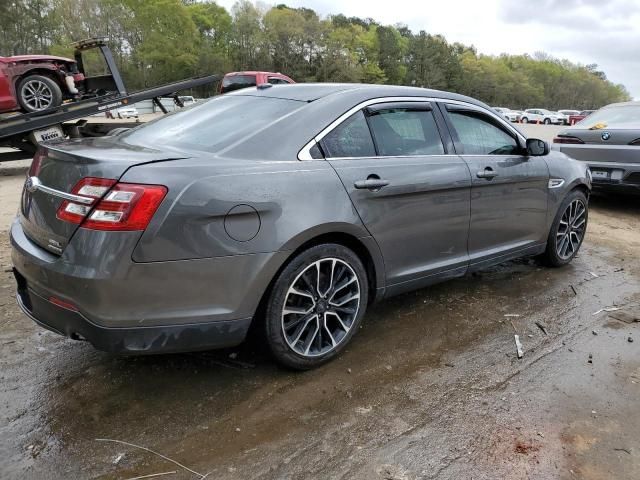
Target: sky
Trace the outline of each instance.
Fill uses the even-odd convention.
[[[475,46],[480,53],[497,55],[501,53],[520,54],[543,51],[555,57],[565,58],[577,63],[586,64],[597,63],[611,81],[624,84],[634,98],[640,100],[640,0],[383,0],[277,0],[266,5],[284,3],[291,7],[305,6],[323,15],[343,13],[348,16],[370,17],[382,24],[405,24],[415,32],[424,30],[431,34],[441,34],[450,42],[458,42]],[[230,10],[236,0],[218,0],[219,4]]]

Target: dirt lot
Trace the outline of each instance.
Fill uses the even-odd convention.
[[[161,479],[402,479],[640,479],[640,323],[624,323],[598,310],[614,306],[637,315],[640,311],[640,201],[623,198],[593,197],[588,237],[578,258],[567,268],[550,271],[529,260],[512,262],[478,274],[389,300],[374,307],[345,356],[319,370],[297,374],[277,368],[255,339],[234,350],[126,359],[95,351],[90,345],[65,339],[35,326],[15,305],[7,226],[17,207],[22,178],[14,175],[0,178],[0,478],[66,479],[73,478],[122,479],[174,471]],[[514,329],[524,343],[524,359],[517,360],[514,341]],[[163,454],[165,459],[138,446]],[[545,335],[535,322],[545,325]]]

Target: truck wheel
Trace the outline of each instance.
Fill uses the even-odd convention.
[[[23,110],[29,113],[56,107],[62,104],[62,92],[59,86],[55,81],[48,77],[40,75],[29,75],[20,81],[17,91],[18,101]]]

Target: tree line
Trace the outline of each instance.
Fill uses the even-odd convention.
[[[301,82],[353,82],[399,84],[453,91],[480,99],[492,105],[521,109],[528,107],[594,109],[612,102],[630,100],[630,95],[624,86],[610,81],[597,65],[581,65],[538,52],[533,55],[508,55],[492,56],[481,54],[472,46],[448,42],[443,36],[421,31],[415,33],[405,26],[383,25],[370,18],[347,17],[341,14],[323,17],[310,8],[290,8],[283,4],[268,7],[245,0],[239,0],[229,11],[212,1],[180,0],[9,0],[0,2],[0,54],[45,53],[68,56],[72,54],[71,42],[94,36],[106,36],[129,89],[134,90],[192,76],[243,70],[279,71]],[[95,56],[85,61],[89,69],[102,69],[99,58]]]

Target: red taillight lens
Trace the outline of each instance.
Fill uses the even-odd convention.
[[[71,193],[92,200],[91,202],[83,203],[76,202],[69,200],[65,200],[58,209],[57,215],[58,219],[78,224],[82,223],[86,216],[90,211],[96,201],[100,199],[116,182],[116,180],[90,177],[86,177],[79,181],[73,188]]]
[[[566,144],[584,144],[584,142],[580,139],[576,137],[570,136],[558,136],[553,139],[553,143]]]
[[[123,183],[117,183],[96,206],[81,226],[83,228],[99,230],[118,230],[123,231],[142,230],[146,228],[158,207],[167,193],[167,188],[159,185],[142,185]]]
[[[159,185],[148,185],[121,183],[116,183],[116,180],[89,177],[81,180],[73,189],[71,193],[88,199],[86,203],[70,200],[65,200],[58,209],[57,216],[60,220],[78,224],[83,228],[98,230],[117,230],[121,231],[144,230],[167,193],[167,188]]]
[[[43,149],[44,148],[39,148],[36,152],[33,158],[28,172],[28,176],[36,176],[39,174],[41,166],[43,161],[47,156],[47,150]]]

